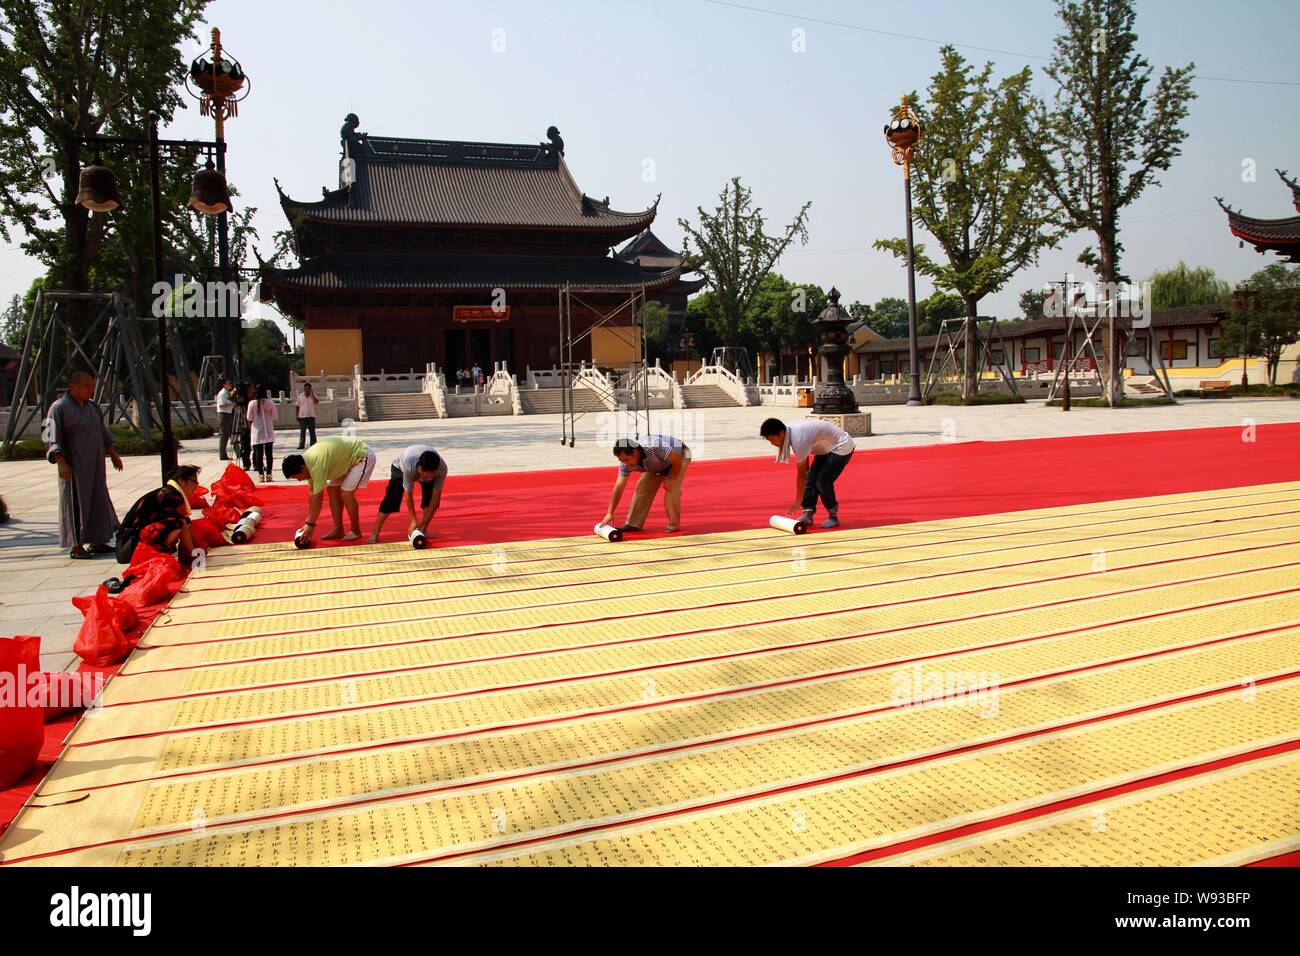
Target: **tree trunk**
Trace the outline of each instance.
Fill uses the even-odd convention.
[[[963,401],[969,401],[979,390],[979,371],[977,367],[977,349],[976,322],[978,298],[966,296],[964,300],[966,311],[966,320],[964,324],[963,361],[963,384],[962,393]]]
[[[1117,250],[1118,212],[1114,204],[1113,186],[1114,180],[1107,168],[1103,173],[1105,180],[1101,190],[1099,245],[1099,279],[1105,292],[1097,304],[1104,308],[1104,335],[1103,360],[1105,365],[1103,391],[1112,405],[1118,405],[1123,397],[1122,367],[1123,359],[1119,354],[1115,309],[1117,304],[1111,298],[1118,272]],[[1103,149],[1103,157],[1108,159],[1108,153]]]

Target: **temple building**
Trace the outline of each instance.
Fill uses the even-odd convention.
[[[1229,228],[1232,234],[1238,237],[1242,244],[1249,243],[1260,253],[1275,252],[1294,263],[1300,263],[1300,215],[1274,219],[1257,219],[1235,211],[1220,199],[1215,199],[1228,216]],[[1277,170],[1279,176],[1291,190],[1294,207],[1300,212],[1300,183],[1287,177],[1283,171]]]
[[[643,269],[662,271],[677,269],[680,273],[683,268],[683,256],[666,245],[648,229],[617,252],[615,258]],[[680,334],[689,296],[701,290],[708,280],[702,278],[694,279],[679,278],[671,285],[648,294],[648,298],[662,303],[668,308],[668,333],[670,338],[674,338]]]
[[[681,260],[648,231],[658,207],[626,213],[579,190],[565,162],[563,141],[553,126],[543,144],[505,144],[381,137],[358,132],[356,115],[349,115],[342,130],[339,185],[315,201],[301,201],[279,192],[300,262],[296,268],[261,268],[263,298],[304,323],[307,373],[348,374],[359,364],[364,372],[422,370],[429,361],[446,370],[505,362],[512,372],[551,367],[559,358],[559,294],[566,284],[589,290],[583,297],[595,306],[617,302],[635,288],[682,311],[692,284],[681,282]],[[575,347],[574,357],[607,367],[629,364],[628,329],[595,328]],[[610,249],[627,242],[617,257]],[[582,316],[574,309],[575,333]]]

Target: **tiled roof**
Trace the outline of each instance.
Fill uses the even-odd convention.
[[[1213,305],[1199,305],[1155,310],[1151,316],[1150,328],[1173,328],[1217,325],[1221,319],[1222,307]],[[998,330],[1003,339],[1021,338],[1064,333],[1066,326],[1066,318],[1045,317],[1040,319],[999,322]],[[853,350],[858,353],[899,352],[908,350],[908,339],[904,337],[865,343]],[[918,338],[918,349],[934,348],[939,336],[923,336]],[[1117,321],[1123,327],[1129,327],[1132,321],[1126,317]]]
[[[1300,216],[1271,220],[1248,217],[1236,212],[1229,211],[1229,220],[1231,231],[1242,238],[1270,242],[1287,242],[1296,243],[1300,242]]]
[[[613,254],[616,259],[650,270],[681,269],[683,260],[682,254],[671,249],[650,230],[647,229]],[[679,294],[693,295],[707,284],[707,280],[703,278],[697,279],[680,279],[670,291]]]
[[[586,196],[576,185],[561,155],[540,146],[525,144],[497,144],[367,137],[346,142],[350,159],[355,160],[355,176],[348,186],[324,193],[322,200],[304,203],[280,193],[282,207],[290,218],[302,216],[321,221],[352,223],[506,227],[515,226],[555,229],[607,230],[626,235],[645,228],[655,217],[657,205],[637,213],[612,210],[607,201]]]
[[[658,267],[666,267],[680,264],[682,260],[681,254],[673,250],[660,240],[649,228],[640,234],[615,253],[615,257],[625,261],[631,262],[639,260],[643,266]]]
[[[1281,170],[1276,170],[1284,183],[1289,186],[1292,192],[1293,199],[1293,203],[1298,210],[1300,210],[1300,182],[1289,177],[1287,171]]]
[[[1220,199],[1215,199],[1228,216],[1230,230],[1232,234],[1254,246],[1258,252],[1273,251],[1290,257],[1290,261],[1300,261],[1300,216],[1277,219],[1262,219],[1246,216],[1227,205]],[[1296,185],[1288,181],[1295,191]]]
[[[576,286],[627,288],[644,284],[649,289],[661,289],[677,281],[679,270],[649,271],[612,258],[569,256],[441,255],[395,254],[368,256],[321,255],[295,269],[267,269],[261,276],[268,285],[327,291],[336,290],[490,289],[499,287],[521,289],[558,288],[569,282]]]

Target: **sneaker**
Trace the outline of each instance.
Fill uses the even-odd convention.
[[[837,527],[841,524],[836,514],[830,514],[824,522],[820,526],[821,528],[826,529]]]
[[[675,525],[669,525],[665,527],[665,532],[672,533],[678,531],[678,527]]]
[[[804,511],[800,516],[798,520],[810,526],[814,523],[815,516],[813,511]]]
[[[628,524],[624,524],[617,527],[618,531],[626,533],[631,532],[639,532],[643,529]]]

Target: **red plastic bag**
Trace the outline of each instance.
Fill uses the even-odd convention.
[[[138,616],[134,607],[128,604],[124,604],[116,600],[114,596],[110,595],[110,602],[113,606],[116,618],[124,633],[130,633],[138,626]]]
[[[106,679],[102,673],[88,671],[70,672],[43,672],[39,672],[32,683],[35,703],[42,708],[44,722],[49,723],[69,713],[88,707],[101,692]]]
[[[249,475],[240,467],[232,463],[227,466],[221,478],[214,482],[211,489],[218,503],[242,509],[252,505],[260,505],[261,501],[255,496],[255,486]]]
[[[217,500],[219,505],[231,508],[241,512],[253,506],[262,506],[262,498],[247,492],[239,491],[237,492],[230,492],[219,496]]]
[[[136,611],[131,605],[118,602],[110,595],[109,602],[116,622],[124,634],[130,632],[137,626],[138,618]],[[74,605],[86,615],[95,598],[92,594],[88,596],[74,596],[71,600]]]
[[[221,535],[225,525],[220,525],[212,518],[206,515],[192,521],[190,527],[195,547],[207,550],[217,547],[225,546],[227,543]]]
[[[180,575],[180,566],[176,557],[157,550],[142,541],[136,548],[129,566],[123,577],[127,574],[134,574],[138,576],[143,570],[145,566],[155,561],[162,562],[178,579]]]
[[[150,606],[170,599],[183,585],[178,568],[174,569],[161,561],[154,561],[146,564],[136,571],[136,579],[131,581],[114,600],[132,606],[138,613]]]
[[[114,609],[106,588],[101,585],[96,591],[86,611],[86,615],[73,646],[73,651],[88,663],[99,666],[106,666],[117,663],[125,658],[130,649],[130,643],[116,620]]]
[[[0,789],[6,789],[21,780],[33,767],[42,745],[44,736],[44,716],[41,707],[29,706],[28,693],[29,675],[40,673],[39,653],[40,639],[34,635],[0,639]]]
[[[241,511],[233,507],[222,504],[215,504],[203,509],[203,517],[210,519],[220,527],[224,527],[229,524],[237,522],[241,515]]]
[[[208,505],[206,498],[209,492],[208,488],[199,485],[193,491],[189,499],[189,504],[192,509],[204,510]]]

